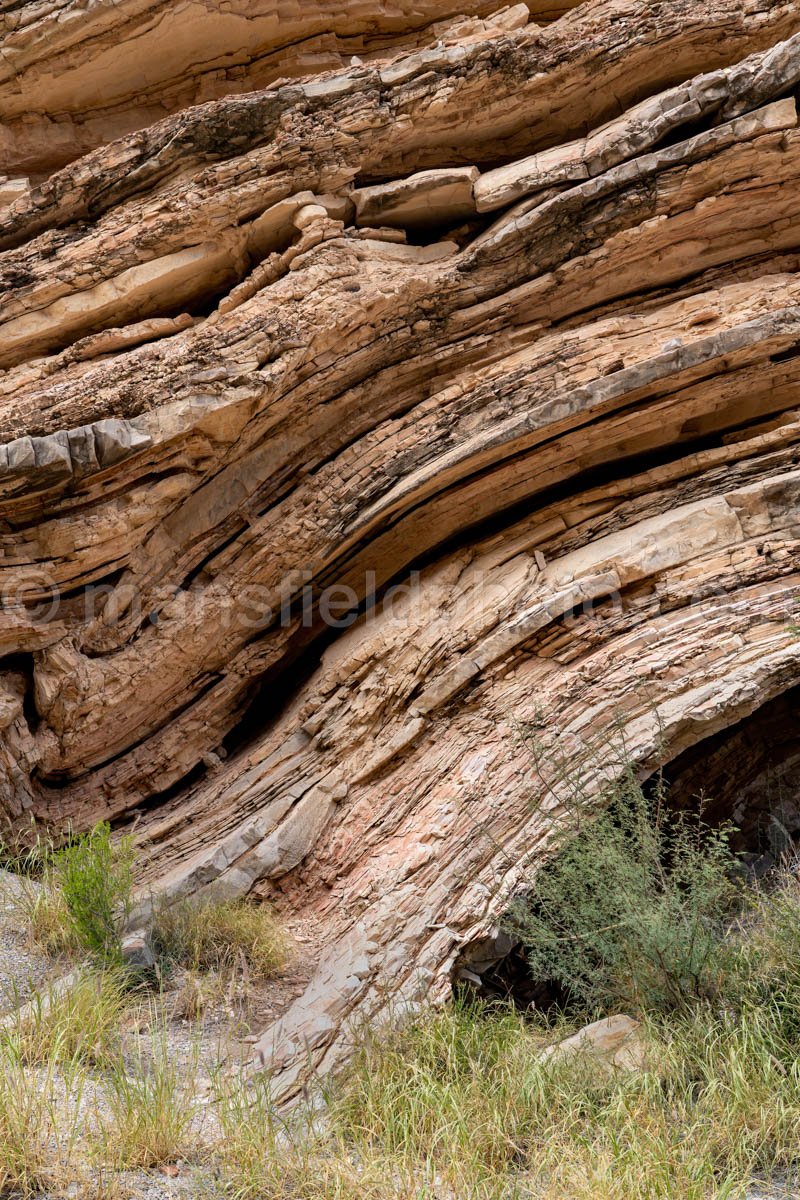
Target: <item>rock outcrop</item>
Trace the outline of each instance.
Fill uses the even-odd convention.
[[[8,819],[84,827],[102,818],[136,831],[147,888],[261,895],[319,922],[329,946],[312,983],[259,1045],[288,1095],[308,1066],[324,1068],[342,1055],[348,1021],[445,994],[463,948],[484,943],[548,836],[574,780],[531,763],[529,730],[593,792],[613,773],[619,742],[644,774],[740,721],[800,682],[800,643],[794,631],[800,525],[800,12],[794,0],[591,0],[494,7],[489,3],[262,7],[32,1],[4,9],[0,150],[0,521],[0,803]]]

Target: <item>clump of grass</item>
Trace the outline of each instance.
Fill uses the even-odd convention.
[[[228,971],[244,963],[253,979],[264,979],[278,974],[285,966],[290,950],[286,935],[268,907],[241,900],[223,901],[205,900],[185,900],[160,908],[155,916],[151,936],[155,951],[163,961],[176,963],[193,971]]]
[[[39,1072],[32,1071],[11,1038],[0,1042],[0,1194],[30,1197],[62,1186],[74,1177],[79,1143],[80,1105],[85,1077],[74,1062],[58,1062],[56,1056],[47,1057]]]
[[[786,1037],[794,1043],[800,1044],[800,863],[796,862],[754,895],[743,921],[743,930],[739,940],[736,981],[738,992],[731,986],[727,997],[729,1004],[747,1005],[751,1009],[766,1005],[772,1008],[780,1018]]]
[[[792,1169],[797,1153],[796,1131],[800,1120],[800,1066],[772,1009],[720,1017],[710,1005],[668,1022],[648,1023],[643,1030],[649,1067],[642,1072],[600,1070],[587,1055],[541,1061],[537,1054],[544,1042],[566,1032],[524,1022],[510,1010],[487,1014],[467,1005],[430,1013],[387,1037],[368,1040],[329,1097],[329,1136],[325,1171],[338,1162],[341,1177],[359,1163],[362,1179],[384,1175],[386,1196],[536,1196],[538,1200],[627,1199],[634,1195],[710,1200],[719,1196],[743,1196],[756,1173],[766,1177]]]
[[[275,1106],[268,1077],[261,1075],[251,1079],[241,1076],[217,1078],[214,1100],[221,1133],[217,1162],[225,1194],[231,1200],[390,1200],[409,1200],[413,1197],[435,1194],[413,1190],[413,1179],[406,1178],[402,1190],[398,1190],[402,1171],[397,1161],[374,1155],[358,1157],[352,1146],[339,1143],[336,1138],[315,1128],[314,1111],[307,1106],[295,1107],[288,1115]]]
[[[53,837],[46,829],[42,829],[32,816],[28,824],[7,829],[5,835],[0,836],[0,868],[7,870],[15,875],[34,878],[40,875],[45,865],[51,861],[54,848]]]
[[[80,943],[71,921],[68,907],[51,865],[45,869],[39,880],[23,878],[19,882],[18,888],[14,895],[14,907],[24,922],[32,942],[51,957],[73,956],[80,950]]]
[[[221,1131],[222,1158],[228,1193],[235,1200],[262,1200],[281,1195],[282,1180],[288,1183],[290,1153],[298,1153],[291,1129],[281,1119],[274,1104],[268,1080],[262,1075],[250,1081],[241,1075],[232,1077],[218,1076],[215,1082],[214,1104]]]
[[[15,875],[15,886],[8,896],[14,910],[27,929],[31,942],[50,956],[57,957],[74,953],[78,948],[78,941],[70,920],[69,913],[55,870],[55,848],[52,837],[35,829],[35,838],[27,848],[4,846],[0,854],[1,863]]]
[[[208,1008],[225,1000],[226,988],[223,979],[217,975],[188,969],[184,973],[172,999],[171,1010],[174,1016],[192,1023],[200,1020]]]
[[[94,1138],[96,1151],[101,1161],[118,1169],[147,1168],[171,1162],[192,1152],[198,1142],[196,1089],[198,1066],[198,1053],[195,1047],[190,1062],[180,1062],[174,1057],[169,1041],[166,1019],[158,1006],[152,1005],[149,1037],[138,1036],[131,1053],[114,1059],[108,1068],[102,1090],[104,1108],[97,1115]]]
[[[101,964],[120,962],[121,934],[132,906],[134,850],[131,837],[112,840],[110,826],[104,822],[94,827],[90,832],[76,839],[55,855],[54,874],[61,891],[68,914],[69,923],[79,943]]]
[[[375,1037],[367,1036],[345,1074],[328,1096],[331,1126],[340,1145],[351,1145],[357,1159],[365,1163],[379,1157],[385,1170],[394,1163],[402,1178],[431,1183],[436,1177],[459,1194],[468,1186],[490,1187],[511,1176],[538,1133],[548,1105],[557,1100],[558,1086],[548,1087],[548,1080],[559,1070],[539,1064],[536,1054],[555,1034],[526,1024],[513,1009],[496,1010],[488,1019],[476,1006],[459,1004],[440,1012],[426,1014],[395,1031]],[[595,1089],[580,1075],[589,1099]],[[596,1088],[602,1092],[606,1082],[599,1078]]]
[[[268,1079],[228,1080],[217,1091],[215,1106],[222,1130],[221,1149],[222,1172],[233,1200],[402,1200],[443,1195],[507,1198],[515,1196],[513,1176],[504,1169],[523,1147],[528,1123],[537,1114],[526,1105],[525,1077],[543,1040],[530,1032],[517,1015],[508,1010],[486,1023],[475,1010],[460,1007],[427,1014],[413,1025],[380,1036],[360,1035],[360,1048],[346,1074],[329,1084],[321,1123],[312,1108],[284,1116],[274,1107]]]
[[[129,1000],[126,981],[120,972],[110,969],[101,972],[85,969],[77,972],[65,987],[58,982],[49,984],[44,990],[35,992],[28,1003],[20,1006],[6,1024],[3,1038],[12,1045],[19,1060],[27,1065],[42,1065],[52,1062],[71,1064],[77,1062],[89,1066],[107,1063],[118,1052],[120,1023]]]

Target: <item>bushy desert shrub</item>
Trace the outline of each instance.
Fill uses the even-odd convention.
[[[86,834],[76,838],[55,855],[53,870],[55,881],[60,888],[67,911],[69,924],[81,946],[100,963],[119,962],[121,934],[130,911],[132,902],[134,852],[131,838],[112,839],[110,825],[101,822]]]
[[[533,879],[530,896],[513,904],[508,922],[525,944],[532,973],[536,978],[555,981],[585,1010],[675,1011],[720,993],[737,952],[736,939],[726,935],[743,898],[728,828],[712,829],[697,816],[669,811],[663,786],[648,795],[628,769],[613,790],[604,809],[583,820],[577,832],[567,827],[554,844],[550,857]]]

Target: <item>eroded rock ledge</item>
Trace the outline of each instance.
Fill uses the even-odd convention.
[[[323,923],[330,947],[313,983],[260,1045],[289,1094],[301,1071],[337,1060],[347,1019],[445,992],[462,946],[488,935],[558,814],[559,790],[534,770],[517,730],[533,723],[600,788],[610,759],[594,749],[624,725],[626,750],[645,773],[741,720],[800,681],[800,643],[793,632],[800,532],[800,16],[793,2],[590,0],[580,5],[450,8],[310,10],[279,23],[274,12],[155,4],[9,6],[3,52],[0,211],[0,500],[1,512],[0,802],[9,820],[85,825],[105,817],[137,831],[147,887],[260,894]],[[174,46],[141,75],[152,37],[170,27]]]

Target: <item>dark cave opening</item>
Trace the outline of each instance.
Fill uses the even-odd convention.
[[[800,829],[800,687],[795,687],[761,706],[751,715],[684,751],[663,769],[671,807],[681,810],[700,808],[705,821],[714,826],[728,821],[734,825],[733,847],[756,876],[764,875],[777,865],[783,856],[796,850]]]
[[[752,880],[765,879],[787,858],[795,858],[800,850],[800,686],[796,686],[760,706],[756,711],[677,755],[659,772],[666,786],[667,799],[671,809],[699,813],[710,826],[733,825],[731,844]],[[570,998],[557,984],[532,977],[523,944],[506,931],[501,930],[463,946],[452,971],[453,995],[472,998],[486,1003],[509,1002],[522,1012],[561,1010]],[[644,783],[645,789],[656,786],[657,774]]]
[[[521,1012],[548,1011],[563,1008],[569,998],[563,989],[555,982],[535,979],[530,970],[524,946],[509,933],[500,930],[494,934],[474,941],[463,947],[454,967],[452,976],[454,997],[466,1000],[477,1000],[488,1005],[510,1003]]]

